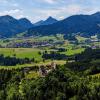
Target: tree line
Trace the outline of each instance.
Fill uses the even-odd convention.
[[[23,64],[28,63],[35,62],[34,58],[31,59],[27,58],[16,58],[15,56],[13,57],[7,56],[6,58],[4,55],[0,55],[0,65],[5,66],[14,66],[18,64]]]

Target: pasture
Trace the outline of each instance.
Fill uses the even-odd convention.
[[[35,60],[40,61],[42,60],[42,58],[40,54],[39,55],[39,51],[42,51],[40,49],[30,48],[0,48],[0,54],[3,54],[5,56],[10,56],[11,57],[16,56],[18,58],[32,58],[30,59],[35,58]]]

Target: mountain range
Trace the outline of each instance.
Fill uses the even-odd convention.
[[[33,25],[30,21],[25,18],[21,19],[18,20],[8,15],[4,16],[1,16],[0,19],[0,37],[10,37],[22,32],[28,30],[28,29],[33,27]]]
[[[34,24],[33,24],[27,19],[26,18],[16,19],[11,16],[7,15],[5,16],[1,16],[0,19],[0,37],[10,37],[15,36],[15,35],[23,32],[25,33],[24,36],[33,36],[38,34],[39,35],[51,35],[60,33],[61,34],[70,34],[75,33],[73,34],[79,33],[84,36],[89,36],[97,34],[95,33],[100,33],[100,12],[97,12],[97,13],[90,15],[74,15],[64,19],[65,20],[58,21],[55,19],[51,17],[50,17],[44,21],[42,20]]]
[[[57,22],[57,20],[51,17],[50,17],[44,21],[40,22],[42,21],[40,21],[34,24],[30,23],[32,22],[28,20],[29,19],[23,18],[19,19],[19,20],[12,17],[13,16],[6,15],[4,16],[0,16],[0,35],[1,39],[3,37],[11,37],[16,35],[16,34],[24,32],[31,28],[38,26],[53,24],[53,23]]]
[[[97,13],[90,15],[74,15],[67,18],[63,20],[57,22],[53,24],[44,26],[39,26],[31,28],[26,32],[26,36],[30,36],[36,34],[44,35],[59,34],[57,33],[66,34],[70,34],[75,33],[73,34],[79,33],[84,36],[88,36],[86,37],[93,35],[97,34],[95,33],[100,33],[100,12],[97,12]]]

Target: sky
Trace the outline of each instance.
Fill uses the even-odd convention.
[[[90,14],[100,11],[100,0],[0,0],[0,16],[6,15],[10,15],[18,19],[23,17],[28,18],[32,22],[34,23],[40,20],[44,20],[50,16],[51,16],[59,20],[61,20],[72,15],[79,14]]]

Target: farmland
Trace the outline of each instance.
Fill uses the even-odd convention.
[[[15,55],[16,55],[17,58],[36,58],[36,60],[40,61],[41,60],[41,56],[37,53],[42,50],[37,49],[27,48],[0,48],[0,54],[3,54],[5,56],[11,56],[11,57]]]
[[[54,51],[54,49],[44,48],[45,49],[33,48],[0,48],[0,54],[4,54],[2,55],[7,56],[13,57],[14,55],[18,58],[36,58],[36,60],[41,61],[42,59],[40,54],[38,53],[40,52],[44,52],[45,50],[50,51]],[[83,49],[85,48],[72,49],[72,45],[67,46],[69,47],[65,47],[68,48],[68,51],[64,52],[63,53],[67,55],[72,55],[80,53],[85,50]]]
[[[27,40],[28,39],[18,40],[16,39],[14,42],[19,43],[25,43],[26,41],[37,42],[47,41],[47,43],[52,41],[52,45],[48,46],[39,46],[30,48],[24,47],[26,48],[21,47],[15,48],[10,48],[4,47],[6,48],[0,48],[0,59],[6,59],[5,62],[4,63],[0,62],[0,70],[1,76],[0,80],[1,82],[5,82],[7,93],[13,94],[15,90],[15,94],[13,95],[19,95],[15,98],[21,97],[22,98],[29,98],[26,100],[30,100],[30,97],[28,97],[32,92],[32,96],[34,93],[40,89],[40,93],[50,94],[52,91],[55,95],[54,91],[56,91],[57,95],[59,95],[59,94],[57,89],[59,88],[61,92],[63,88],[63,94],[66,94],[64,90],[66,86],[67,82],[69,84],[67,88],[69,92],[70,91],[73,92],[73,90],[76,91],[76,87],[78,87],[78,91],[85,90],[81,87],[83,87],[83,83],[85,83],[84,87],[88,90],[92,91],[92,87],[96,92],[96,88],[91,86],[94,84],[94,86],[95,86],[99,85],[100,81],[99,82],[100,75],[99,68],[98,66],[100,62],[99,56],[98,56],[97,52],[99,52],[98,49],[92,49],[92,45],[98,47],[99,43],[96,42],[96,44],[91,43],[86,46],[85,41],[84,43],[85,39],[86,38],[78,37],[77,36],[79,43],[74,43],[70,41],[66,40],[63,40],[63,38],[57,40],[58,36],[57,38],[52,36],[51,37],[45,36],[46,37],[39,38],[39,41],[37,38],[33,39],[32,38]],[[14,62],[14,60],[25,61],[25,63],[16,63],[15,65],[11,64],[12,65],[5,65],[9,63],[11,58],[12,58],[12,62]],[[42,68],[48,72],[45,76],[41,76],[40,68]],[[53,61],[56,65],[56,69],[53,70],[50,68]],[[6,95],[4,93],[2,94],[3,89],[5,85],[1,85],[2,89],[0,92],[2,95]],[[49,92],[44,92],[44,88],[48,89],[49,88]],[[4,41],[0,44],[5,43],[2,45],[7,45]],[[11,39],[9,43],[13,42]],[[42,98],[44,94],[40,96]],[[55,90],[51,90],[50,91],[51,88]],[[76,95],[80,95],[78,94],[73,94]],[[92,53],[95,52],[94,54]],[[11,93],[9,92],[12,91]]]
[[[33,59],[33,57],[35,61],[33,62],[28,63],[30,64],[25,63],[21,65],[17,64],[16,66],[7,66],[9,67],[2,65],[0,68],[16,68],[31,67],[33,66],[34,68],[34,65],[38,65],[38,66],[43,64],[43,65],[51,62],[53,60],[51,59],[45,59],[45,62],[43,57],[42,57],[45,52],[48,52],[46,53],[50,54],[50,52],[56,52],[62,55],[63,54],[67,56],[73,56],[77,54],[81,54],[86,48],[87,47],[83,47],[81,46],[86,46],[86,44],[87,43],[83,42],[89,38],[85,38],[80,36],[76,36],[77,41],[78,39],[78,44],[74,43],[71,43],[71,41],[65,40],[64,41],[63,35],[59,34],[60,35],[51,36],[53,35],[49,36],[37,37],[31,38],[33,37],[28,38],[24,38],[20,39],[16,38],[9,38],[5,40],[4,38],[4,40],[0,40],[0,44],[7,45],[7,43],[16,42],[17,43],[22,43],[26,41],[37,42],[37,41],[41,43],[43,41],[47,41],[48,44],[48,41],[52,41],[52,45],[48,46],[43,46],[42,48],[42,46],[31,48],[26,48],[28,47],[24,48],[21,47],[17,48],[0,48],[0,55],[4,55],[4,57],[14,57],[22,59],[28,58],[29,59]],[[100,44],[100,42],[92,42],[94,43],[90,43],[89,42],[88,47],[97,46],[97,48]],[[59,48],[61,48],[65,49],[65,51],[59,52]],[[62,59],[57,62],[58,63],[59,61],[63,61]],[[66,61],[66,60],[67,59],[63,60]],[[80,42],[81,40],[81,44]],[[56,58],[55,60],[57,60]],[[62,63],[63,65],[63,62]]]

